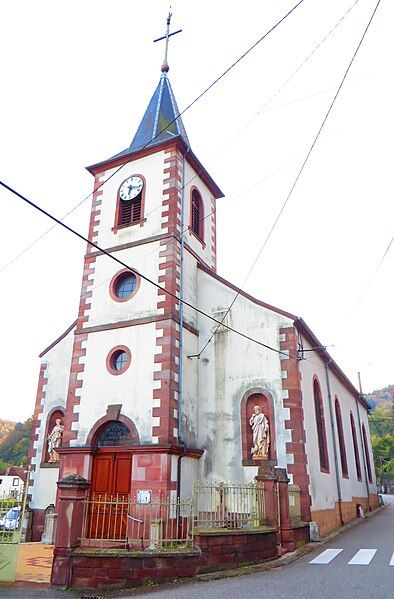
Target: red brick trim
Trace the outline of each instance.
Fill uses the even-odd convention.
[[[106,367],[109,373],[116,376],[121,375],[126,372],[129,367],[131,363],[131,354],[130,350],[127,346],[121,345],[117,345],[111,349],[107,356],[106,361]],[[125,352],[127,356],[127,361],[125,367],[120,371],[115,369],[112,364],[112,360],[115,353],[120,351]]]
[[[156,329],[158,333],[156,340],[156,346],[161,349],[154,357],[154,361],[157,366],[152,378],[158,382],[158,388],[153,389],[153,397],[155,405],[152,410],[152,416],[159,419],[158,425],[152,427],[152,436],[159,444],[166,443],[174,444],[178,442],[178,421],[176,416],[178,407],[179,341],[179,300],[159,288],[157,307],[163,311],[164,320],[156,322]],[[159,264],[160,273],[157,281],[172,294],[176,295],[179,291],[180,269],[179,239],[180,232],[181,188],[183,157],[175,145],[165,150],[164,167],[162,214],[162,230],[175,236],[168,239],[160,241]]]
[[[75,327],[77,323],[76,319],[66,330],[62,335],[61,335],[39,354],[40,359],[41,358],[51,349],[55,346],[69,334]]]
[[[217,262],[217,255],[216,251],[217,245],[217,241],[216,218],[216,200],[213,196],[211,199],[211,237],[212,259],[212,267],[215,273],[216,272]]]
[[[215,271],[203,264],[199,261],[197,265],[199,269],[205,272],[220,282],[227,287],[231,289],[252,302],[257,305],[261,306],[269,310],[291,319],[293,320],[297,318],[297,317],[287,312],[277,308],[258,299],[250,295],[234,285],[222,277],[218,275]]]
[[[164,234],[155,235],[131,242],[121,244],[107,248],[102,248],[109,253],[113,253],[117,251],[121,251],[125,249],[128,249],[142,245],[144,245],[172,237],[166,233],[162,233]],[[95,256],[104,255],[103,251],[94,249],[91,253],[87,254],[90,256]],[[84,256],[87,257],[87,255]]]
[[[282,388],[286,396],[283,400],[283,404],[285,408],[289,408],[290,416],[289,420],[285,420],[285,428],[291,430],[291,442],[286,442],[286,453],[293,456],[293,463],[288,463],[288,471],[293,477],[293,483],[299,486],[301,490],[300,500],[301,506],[301,513],[303,521],[311,521],[310,512],[311,500],[309,492],[309,476],[307,468],[307,456],[305,446],[306,442],[306,438],[304,426],[304,417],[303,400],[301,382],[301,375],[299,367],[299,362],[295,357],[287,358],[282,355],[281,360],[281,371],[287,375],[282,380]],[[295,327],[290,326],[280,328],[280,350],[288,352],[291,356],[297,356],[297,333]]]
[[[114,225],[112,231],[116,234],[119,229],[121,229],[138,224],[142,227],[146,219],[144,218],[145,210],[145,201],[146,181],[145,177],[139,173],[135,173],[127,176],[122,182],[119,186],[117,193],[117,200],[116,205]],[[143,187],[141,193],[141,215],[139,220],[128,223],[123,225],[119,225],[119,221],[120,205],[121,200],[119,195],[119,191],[124,182],[131,177],[140,177],[143,181]]]
[[[242,461],[243,465],[257,466],[264,462],[263,460],[253,460],[250,452],[252,445],[253,434],[249,422],[252,413],[252,409],[254,405],[258,405],[263,413],[267,416],[269,422],[270,432],[269,461],[274,460],[276,465],[276,443],[274,403],[272,395],[265,388],[251,388],[242,397],[240,406],[241,416],[242,452]]]
[[[79,421],[79,414],[75,409],[80,403],[80,394],[83,383],[82,377],[84,370],[84,365],[80,360],[86,353],[86,349],[81,346],[87,341],[88,337],[86,332],[78,333],[89,320],[90,300],[92,293],[89,289],[93,284],[94,281],[92,277],[95,272],[94,264],[95,266],[96,257],[91,255],[91,247],[88,243],[84,263],[79,309],[73,347],[64,424],[63,446],[77,439],[77,431],[73,429],[73,423]],[[100,184],[100,177],[105,176],[105,173],[101,173],[95,179],[90,220],[89,232],[88,239],[93,242],[98,235],[98,228],[100,224],[99,218],[101,213],[100,206],[102,202],[101,197],[103,192],[102,188],[97,189]]]
[[[116,273],[112,278],[109,285],[109,292],[111,297],[114,301],[123,303],[131,299],[138,292],[141,282],[141,278],[138,274],[130,272],[130,269],[124,268]],[[120,278],[126,274],[134,274],[136,280],[136,284],[134,289],[132,293],[127,297],[121,298],[116,295],[115,288]]]
[[[164,316],[149,316],[151,317],[146,317],[134,319],[133,320],[121,321],[114,323],[107,323],[90,327],[86,327],[79,331],[77,330],[75,334],[101,332],[99,331],[109,330],[152,323],[153,322],[158,322],[168,319]],[[199,331],[189,324],[184,322],[184,328],[193,334],[199,337]],[[179,319],[176,314],[173,319],[179,324]]]
[[[36,464],[33,464],[33,458],[37,458],[37,451],[34,447],[34,443],[38,441],[40,428],[41,428],[41,417],[44,407],[44,401],[46,396],[46,392],[45,388],[48,381],[46,375],[47,363],[43,362],[40,366],[39,378],[36,396],[35,408],[33,416],[32,425],[28,455],[28,461],[31,468],[32,474],[29,481],[29,485],[30,487],[34,485],[34,472],[36,469]]]

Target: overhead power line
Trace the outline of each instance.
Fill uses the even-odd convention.
[[[172,120],[143,146],[137,151],[139,152],[143,150],[164,132],[196,103],[251,52],[267,37],[301,5],[304,0],[299,0],[289,11],[266,32],[220,75],[191,102]],[[105,184],[129,163],[133,160],[137,152],[133,152],[125,162],[116,169],[90,193],[85,197],[76,205],[58,220],[62,221],[71,214]],[[57,226],[55,223],[51,228],[44,232],[35,240],[10,261],[0,269],[0,273],[10,266]]]
[[[181,299],[176,295],[137,270],[116,257],[103,248],[60,220],[50,213],[24,196],[4,182],[0,180],[0,185],[35,209],[43,214],[74,235],[113,260],[126,269],[133,273],[183,304],[191,308],[203,316],[248,340],[276,353],[298,360],[298,356],[289,355],[288,351],[282,351],[263,343],[232,327],[222,324],[221,321],[208,314],[185,300]]]
[[[369,28],[375,15],[381,0],[378,0],[360,39],[333,98],[307,154],[285,199],[267,235],[242,284],[231,302],[229,307],[223,317],[222,322],[224,321],[235,303],[245,284],[259,259],[275,229],[288,203],[299,180],[306,166],[320,136],[330,114],[343,86],[348,74],[362,44]],[[200,358],[203,352],[212,340],[222,324],[221,322],[215,329],[211,336],[201,350],[195,357]]]

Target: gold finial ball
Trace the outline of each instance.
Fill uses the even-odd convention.
[[[164,72],[168,72],[169,70],[169,65],[165,63],[164,63],[161,68],[161,70],[164,74]]]

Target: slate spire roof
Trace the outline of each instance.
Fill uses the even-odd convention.
[[[115,158],[138,151],[146,147],[151,147],[176,137],[181,137],[188,147],[190,144],[181,117],[178,117],[179,111],[166,70],[163,70],[159,83],[154,92],[130,146],[112,158]]]

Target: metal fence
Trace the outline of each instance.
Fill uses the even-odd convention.
[[[301,520],[301,512],[300,493],[300,489],[297,485],[289,484],[288,487],[289,499],[290,517],[292,522],[297,522]]]
[[[191,547],[193,543],[191,501],[174,498],[160,499],[146,503],[127,495],[117,495],[113,496],[93,494],[85,502],[83,529],[81,541],[82,546],[122,548],[134,550],[166,550],[178,547]]]
[[[195,533],[209,529],[249,529],[264,525],[266,521],[264,487],[263,483],[227,483],[211,481],[195,481],[192,497],[187,499],[171,498],[151,500],[150,494],[146,497],[133,497],[129,495],[116,495],[92,494],[85,501],[81,542],[83,546],[102,548],[121,548],[133,550],[164,550],[192,547]]]
[[[193,523],[195,529],[200,530],[216,528],[223,529],[247,529],[262,526],[266,523],[265,496],[264,484],[255,482],[247,483],[228,483],[212,481],[197,481],[194,485],[194,495]]]

